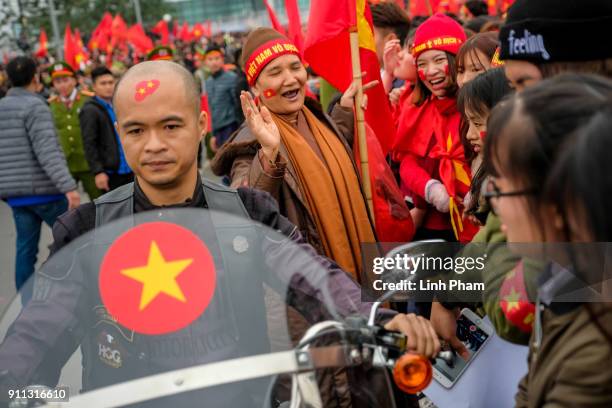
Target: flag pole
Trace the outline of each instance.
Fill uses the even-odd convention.
[[[362,185],[370,214],[375,227],[375,221],[369,168],[364,111],[362,106],[364,97],[363,91],[362,76],[359,47],[359,36],[357,27],[355,26],[350,28],[350,43],[353,77],[353,81],[357,86],[357,92],[355,98],[355,105],[356,127],[359,146],[360,159],[362,178]]]
[[[430,0],[426,0],[426,5],[428,10],[429,16],[432,16],[433,14],[433,10]]]

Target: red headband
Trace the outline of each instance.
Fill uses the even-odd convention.
[[[273,60],[283,55],[292,54],[300,56],[299,50],[290,40],[283,38],[279,38],[266,42],[252,53],[245,65],[245,70],[248,83],[251,87],[254,85],[259,75],[265,66]]]
[[[447,51],[453,54],[457,54],[460,47],[463,43],[463,39],[457,37],[451,36],[441,36],[436,38],[430,39],[419,44],[414,44],[413,50],[412,52],[415,59],[423,52],[433,49],[443,51]]]

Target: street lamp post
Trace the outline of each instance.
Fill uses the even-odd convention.
[[[134,5],[137,23],[141,25],[142,27],[142,18],[140,5],[140,1],[138,0],[134,0]]]
[[[49,0],[48,5],[49,3],[49,10],[52,27],[53,32],[53,36],[56,50],[56,56],[59,60],[63,60],[63,48],[61,45],[60,37],[59,28],[57,17],[54,5],[54,0]]]

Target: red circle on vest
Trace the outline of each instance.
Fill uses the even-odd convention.
[[[101,298],[108,312],[117,322],[131,330],[144,334],[163,334],[179,330],[189,325],[203,313],[213,297],[216,283],[216,274],[213,259],[207,247],[194,233],[183,227],[168,222],[152,222],[135,227],[119,237],[110,247],[106,253],[101,265],[99,277],[99,286]]]

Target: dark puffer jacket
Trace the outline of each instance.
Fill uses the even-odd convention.
[[[0,198],[9,198],[30,195],[44,195],[65,193],[76,189],[76,184],[69,172],[65,157],[60,147],[51,112],[43,98],[23,88],[16,87],[9,90],[6,96],[0,100]]]

